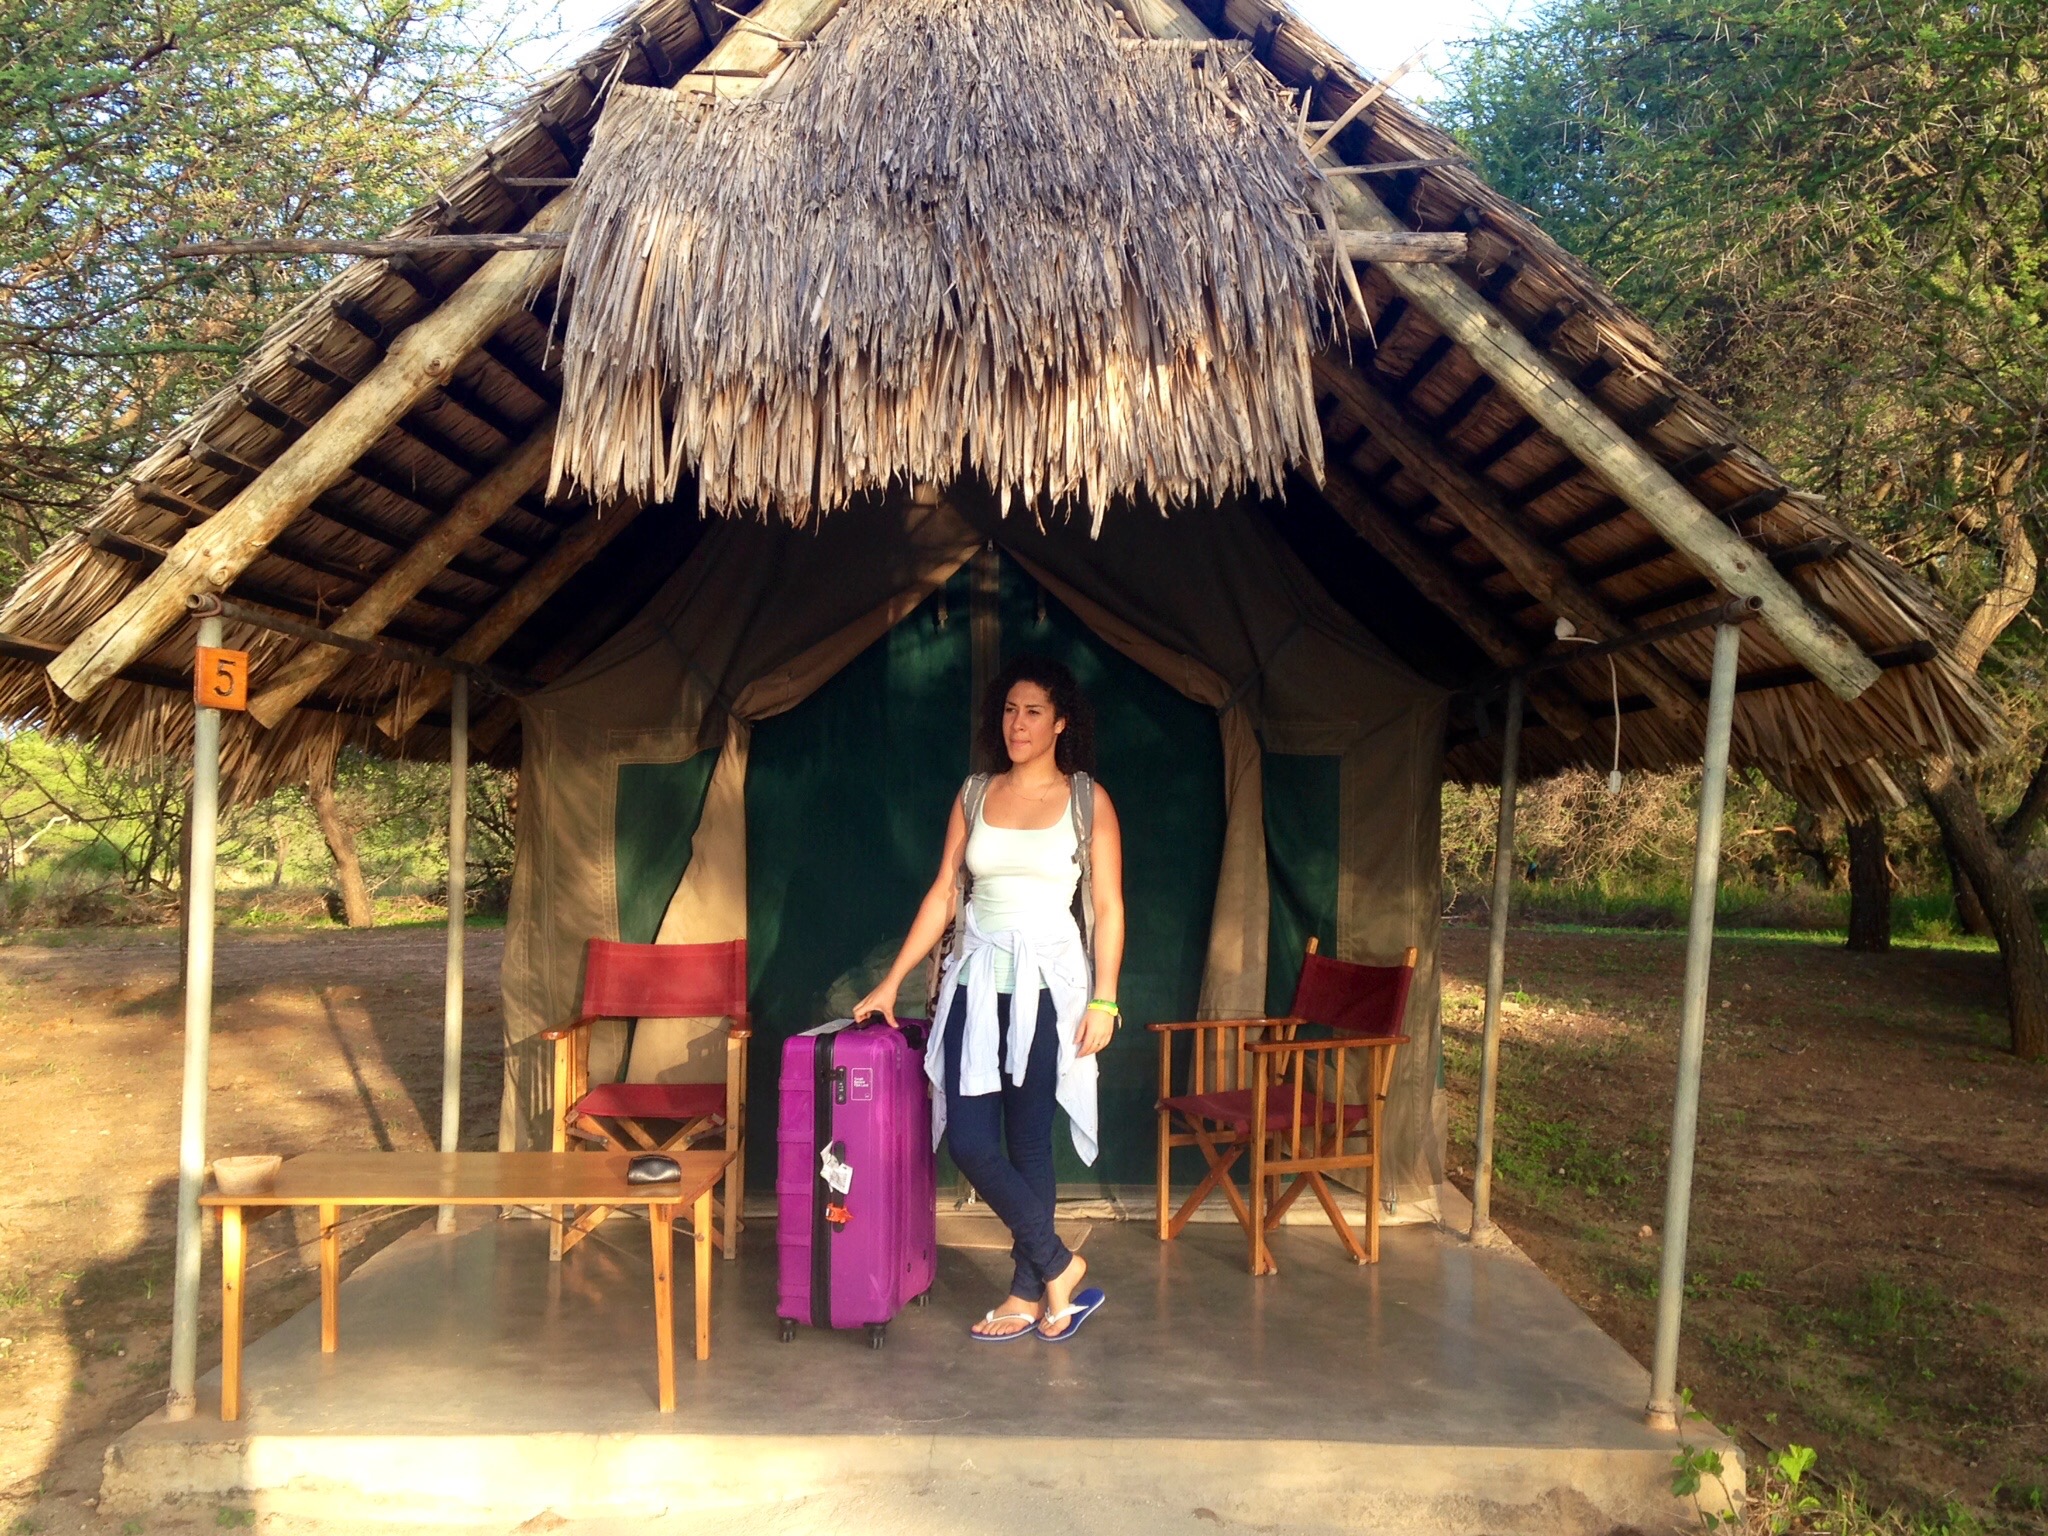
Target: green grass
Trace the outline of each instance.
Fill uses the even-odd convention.
[[[176,943],[177,932],[173,924],[131,927],[27,928],[0,932],[0,948],[23,946],[50,948],[84,948],[117,946],[135,942],[137,934],[157,943]],[[285,934],[350,933],[347,925],[324,918],[282,918],[266,916],[253,923],[224,915],[220,928],[223,932],[255,932]],[[444,930],[446,917],[379,918],[373,933]],[[471,914],[466,918],[466,927],[475,930],[501,930],[507,925],[504,913]]]
[[[1732,924],[1716,919],[1716,940],[1738,940],[1799,945],[1817,948],[1839,948],[1846,942],[1846,928],[1789,928]],[[1968,953],[1997,953],[1995,938],[1954,933],[1912,934],[1895,927],[1892,948],[1903,950]],[[1518,906],[1514,914],[1514,926],[1539,931],[1590,935],[1622,933],[1671,934],[1669,927],[1550,920],[1538,913],[1526,913]]]
[[[1513,898],[1516,923],[1567,932],[1683,931],[1690,916],[1690,888],[1682,881],[1628,882],[1609,885],[1536,881],[1518,887]],[[1797,884],[1778,889],[1731,882],[1721,886],[1716,903],[1716,928],[1719,935],[1838,946],[1847,938],[1848,892],[1824,891]],[[1962,934],[1947,893],[1895,895],[1893,903],[1893,943],[1896,948],[1990,952],[1996,949],[1993,939]]]

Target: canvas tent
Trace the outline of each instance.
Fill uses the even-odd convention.
[[[647,0],[585,59],[552,80],[403,228],[391,255],[355,264],[277,324],[236,380],[118,485],[90,528],[50,549],[0,611],[0,714],[93,736],[130,758],[183,750],[191,735],[189,594],[210,591],[360,640],[387,638],[516,671],[542,687],[477,719],[476,747],[523,771],[519,887],[508,945],[508,1145],[533,1134],[532,1031],[565,1009],[584,937],[750,935],[757,991],[787,1025],[818,1016],[872,957],[872,933],[783,925],[804,901],[862,902],[899,927],[965,756],[972,680],[1032,636],[1084,659],[1147,758],[1119,801],[1200,811],[1155,831],[1150,854],[1180,905],[1156,1006],[1234,1012],[1284,994],[1288,952],[1327,925],[1343,954],[1433,953],[1436,785],[1495,773],[1499,732],[1475,703],[1501,672],[1553,649],[1560,619],[1591,639],[1626,639],[1740,593],[1764,605],[1743,646],[1733,760],[1854,815],[1898,801],[1897,761],[1974,753],[1998,728],[1983,693],[1946,655],[1955,631],[1927,590],[1787,481],[1668,368],[1654,333],[1461,160],[1457,147],[1270,0],[1060,0],[1024,8],[1019,46],[1104,88],[1046,69],[981,80],[952,33],[1019,0],[763,0],[753,7]],[[878,341],[957,338],[1016,300],[1051,318],[1010,345],[1038,382],[926,439],[880,431],[932,417],[913,389],[876,417],[802,382],[848,379],[837,350],[791,351],[771,326],[753,360],[776,380],[755,417],[724,396],[642,393],[571,371],[602,359],[581,294],[559,274],[598,246],[578,206],[637,218],[629,155],[600,128],[616,101],[661,118],[651,92],[752,96],[764,124],[836,66],[839,139],[807,137],[813,173],[881,122],[911,135],[935,114],[854,112],[864,81],[930,64],[994,124],[1079,130],[1180,71],[1223,70],[1223,97],[1120,123],[1099,149],[977,193],[980,219],[1065,206],[1094,248],[1120,253],[1124,314],[1063,327],[1060,239],[983,240],[982,303],[889,313],[887,284],[860,290]],[[226,722],[224,772],[240,794],[296,779],[342,742],[436,755],[450,724],[442,676],[231,623],[254,656],[254,711]],[[1605,662],[1577,662],[1532,687],[1524,772],[1587,762],[1653,769],[1698,761],[1711,640],[1702,632],[1648,644],[1616,661],[1618,744]],[[880,895],[799,876],[802,859],[849,821],[806,762],[871,752],[860,824],[877,830]],[[1419,992],[1395,1125],[1403,1193],[1423,1194],[1440,1171],[1431,986]],[[732,511],[732,487],[836,485],[812,527]],[[1143,206],[1105,197],[1235,166],[1214,195],[1151,210],[1182,243],[1152,250]],[[802,242],[710,193],[684,204],[744,254]],[[661,268],[706,313],[805,326],[815,311],[740,305],[687,260]],[[632,358],[700,357],[732,388],[753,366],[672,335]],[[962,206],[983,150],[932,165],[933,207]],[[878,242],[851,242],[868,280],[934,269]],[[1182,366],[1219,333],[1218,293],[1253,293],[1211,369]],[[832,459],[804,435],[853,420],[879,431]],[[684,472],[607,477],[606,462],[674,450]],[[910,344],[877,384],[951,377]],[[847,174],[817,178],[803,219],[837,217]],[[1182,349],[1135,384],[1120,371],[1152,336]],[[666,1072],[689,1053],[685,1024],[636,1069]],[[935,29],[927,61],[886,29],[907,16]],[[1285,96],[1285,166],[1259,94]],[[1227,271],[1186,262],[1187,250],[1232,252]],[[1071,492],[1077,519],[1030,490]],[[1198,293],[1143,292],[1136,272]]]
[[[1198,707],[1212,741],[1185,741],[1157,780],[1119,778],[1119,750],[1117,677],[1102,678],[1104,782],[1123,808],[1132,903],[1132,1020],[1263,1013],[1271,965],[1292,980],[1286,956],[1271,956],[1265,755],[1327,761],[1338,791],[1322,834],[1283,840],[1295,884],[1313,883],[1315,862],[1338,870],[1322,939],[1338,955],[1394,959],[1411,944],[1433,959],[1437,903],[1437,786],[1445,691],[1416,677],[1322,590],[1277,534],[1243,506],[1116,519],[1098,541],[1076,526],[1002,518],[988,497],[963,494],[927,505],[904,497],[848,509],[811,531],[737,520],[716,524],[647,611],[569,676],[526,702],[520,848],[505,980],[508,1039],[504,1140],[526,1146],[546,1136],[547,1062],[535,1033],[573,1011],[582,936],[752,941],[758,1004],[754,1094],[772,1103],[777,1037],[811,1026],[865,992],[887,963],[935,866],[948,801],[967,763],[975,648],[1065,650],[1051,618],[1001,612],[1027,583],[1092,639]],[[878,695],[866,729],[804,741],[800,797],[751,792],[750,747],[761,724],[798,709],[898,626],[929,630],[929,603],[974,580],[977,560],[997,578],[965,593],[951,639],[925,636],[910,666],[955,665],[926,708],[900,707],[900,686]],[[1392,1122],[1403,1190],[1427,1200],[1441,1174],[1431,987],[1417,990]],[[1141,1185],[1150,1171],[1152,1043],[1134,1030],[1120,1041],[1107,1074],[1103,1181]],[[771,866],[785,862],[756,821],[844,821],[858,860],[835,871],[829,859],[796,875],[826,888],[797,892]],[[649,841],[674,838],[676,820],[696,823],[655,932],[631,932],[621,896]],[[690,1062],[688,1025],[664,1038],[643,1022],[634,1039],[635,1075],[719,1073],[722,1062]],[[671,797],[644,808],[620,802],[629,767],[696,764]],[[765,859],[777,898],[767,913],[749,913],[751,865]],[[808,961],[811,995],[790,997],[769,978]],[[1194,914],[1168,910],[1178,893],[1196,896]]]

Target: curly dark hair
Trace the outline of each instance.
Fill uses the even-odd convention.
[[[983,770],[994,773],[1006,771],[1011,764],[1005,742],[1003,711],[1010,690],[1019,682],[1032,682],[1045,689],[1057,716],[1067,727],[1056,737],[1055,764],[1063,774],[1095,771],[1095,723],[1092,707],[1072,672],[1060,662],[1040,655],[1021,655],[1006,664],[988,686],[983,697],[976,743]]]

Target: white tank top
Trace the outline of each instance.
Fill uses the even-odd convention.
[[[1072,817],[1064,814],[1054,826],[1043,829],[1018,829],[993,826],[982,816],[969,835],[964,857],[972,880],[970,902],[976,923],[985,934],[1017,929],[1035,933],[1074,927],[1072,906],[1078,885],[1077,838]],[[1002,991],[1014,990],[1014,977],[1007,952],[997,957],[997,984]]]

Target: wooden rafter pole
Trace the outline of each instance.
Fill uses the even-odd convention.
[[[496,254],[428,314],[403,332],[378,364],[214,517],[187,532],[158,568],[72,641],[48,668],[53,682],[72,698],[83,701],[157,642],[183,615],[186,596],[228,586],[313,501],[339,481],[376,440],[429,393],[449,381],[461,363],[559,273],[563,252],[554,248]],[[679,86],[731,95],[758,89],[771,78],[788,52],[784,44],[750,26],[730,31]],[[784,38],[807,40],[839,9],[844,0],[763,0],[754,15],[760,26]],[[574,217],[574,189],[543,207],[521,233],[565,233]]]
[[[1213,39],[1214,33],[1177,0],[1111,0],[1139,36],[1156,40],[1174,40],[1188,42],[1205,42]]]
[[[335,635],[357,639],[372,639],[469,544],[545,477],[551,461],[556,425],[552,414],[524,442],[462,493],[448,513],[405,551],[328,627]],[[312,645],[295,653],[251,700],[248,712],[263,725],[270,728],[347,661],[348,651]]]
[[[526,231],[461,235],[403,236],[375,239],[260,239],[202,242],[173,246],[166,254],[171,257],[184,258],[248,256],[341,255],[373,259],[472,252],[521,252],[562,248],[567,244],[567,232],[537,232]]]
[[[570,530],[495,604],[443,654],[447,661],[473,663],[486,662],[547,600],[638,517],[645,504],[628,499],[593,513]],[[378,719],[379,728],[394,740],[402,739],[430,709],[448,695],[448,673],[434,670],[424,676]]]
[[[1456,274],[1436,265],[1388,265],[1381,269],[1393,287],[1471,355],[1480,368],[1570,452],[1599,475],[1667,541],[1728,592],[1761,600],[1763,622],[1813,674],[1843,699],[1854,699],[1879,678],[1880,670],[1841,626],[1775,570],[1767,555],[1735,534],[1512,324]],[[1368,187],[1347,181],[1332,183],[1332,195],[1344,224],[1372,232],[1395,232],[1405,228]]]
[[[1530,659],[1530,652],[1514,628],[1382,506],[1370,490],[1346,467],[1327,463],[1321,495],[1334,511],[1413,585],[1424,598],[1444,613],[1498,666],[1517,669]],[[1538,684],[1530,692],[1549,724],[1574,739],[1589,727],[1585,708],[1559,686]]]
[[[189,530],[154,571],[72,641],[48,669],[53,682],[73,699],[83,700],[160,639],[184,614],[187,595],[227,588],[297,516],[348,473],[350,466],[421,399],[451,378],[459,366],[560,270],[561,252],[553,250],[495,255],[430,313],[402,332],[379,363],[213,517]],[[561,198],[541,209],[527,229],[566,227],[570,199]]]
[[[1442,447],[1407,419],[1401,408],[1337,359],[1323,358],[1316,363],[1317,384],[1336,396],[1436,498],[1445,511],[1507,569],[1524,590],[1598,641],[1623,639],[1635,629],[1581,582],[1565,558],[1535,540],[1497,486],[1453,461]],[[1662,714],[1673,720],[1688,721],[1699,715],[1698,695],[1687,679],[1653,651],[1631,651],[1618,660]]]
[[[1348,230],[1339,230],[1328,242],[1314,241],[1316,248],[1339,250],[1349,259],[1381,265],[1398,264],[1454,264],[1465,260],[1469,252],[1469,236],[1459,232],[1405,232],[1398,234]]]
[[[793,53],[793,47],[809,41],[841,8],[845,0],[764,0],[743,21],[730,27],[709,54],[674,87],[722,97],[755,93],[773,78]]]

